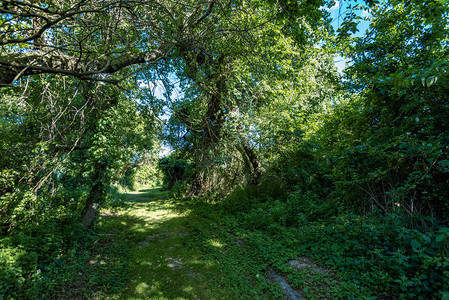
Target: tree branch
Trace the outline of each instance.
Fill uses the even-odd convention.
[[[20,77],[39,74],[48,73],[68,75],[84,79],[99,74],[112,74],[126,67],[139,64],[155,62],[166,57],[174,46],[162,44],[159,48],[149,52],[125,53],[115,58],[107,57],[94,60],[84,60],[77,57],[67,55],[62,53],[42,50],[19,53],[15,53],[8,56],[0,56],[0,85],[7,85],[11,84]]]

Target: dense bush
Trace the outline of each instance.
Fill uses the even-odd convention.
[[[2,238],[0,249],[0,289],[2,292],[1,296],[7,299],[12,298],[46,298],[43,296],[50,292],[45,289],[47,284],[51,285],[51,281],[58,280],[47,275],[54,272],[64,262],[70,250],[82,245],[86,246],[86,242],[92,241],[92,236],[84,230],[83,225],[73,220],[73,218],[69,218],[63,221],[52,220],[40,226],[31,226],[17,234]]]
[[[346,296],[374,295],[405,299],[415,298],[420,299],[440,298],[449,295],[449,228],[434,219],[416,216],[412,223],[408,215],[400,212],[384,215],[381,210],[375,210],[363,216],[336,210],[338,203],[322,199],[314,193],[293,192],[287,198],[271,199],[246,189],[238,189],[221,206],[229,224],[235,224],[235,231],[248,239],[255,238],[251,246],[255,249],[263,249],[273,251],[265,254],[264,261],[285,261],[285,256],[278,256],[277,243],[286,248],[282,252],[310,257],[332,269],[341,281],[341,290],[346,283],[352,285]],[[236,200],[241,196],[242,203]],[[256,236],[263,236],[261,240]]]
[[[126,281],[127,271],[127,246],[119,243],[107,243],[105,248],[103,243],[104,236],[92,230],[87,231],[77,218],[69,217],[62,220],[53,219],[39,226],[30,226],[18,233],[0,239],[0,299],[9,299],[90,298],[97,291],[116,291],[122,289]],[[97,264],[98,256],[105,262],[101,264]]]
[[[422,299],[439,298],[449,291],[449,260],[447,255],[449,248],[449,228],[444,226],[436,226],[432,228],[407,228],[408,221],[400,220],[400,216],[393,216],[385,217],[372,215],[367,217],[358,217],[354,215],[339,216],[335,221],[324,226],[318,223],[314,225],[305,226],[302,230],[301,241],[301,247],[305,249],[318,259],[338,272],[343,278],[347,278],[372,290],[396,297],[405,298],[417,298]]]
[[[230,213],[247,212],[260,203],[270,203],[274,200],[279,199],[284,199],[287,195],[287,191],[284,184],[273,178],[268,179],[264,179],[259,185],[239,186],[234,189],[228,196],[219,199],[219,202],[223,209]]]
[[[174,155],[162,158],[159,162],[159,166],[164,176],[164,184],[170,191],[174,187],[176,183],[180,182],[184,177],[186,171],[189,166],[189,163],[186,159],[178,158]]]

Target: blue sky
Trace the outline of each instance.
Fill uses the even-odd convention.
[[[346,12],[350,11],[350,6],[354,7],[357,3],[361,7],[365,2],[362,0],[334,0],[334,5],[330,9],[324,8],[330,12],[332,20],[332,26],[336,29],[340,26],[343,21]],[[359,37],[364,36],[365,32],[369,25],[369,20],[362,20],[357,27],[358,31],[353,36]],[[342,72],[347,64],[347,62],[344,58],[337,54],[334,59],[336,65],[339,72],[342,73]],[[368,10],[358,9],[360,10],[355,10],[356,14],[363,18],[371,16]]]

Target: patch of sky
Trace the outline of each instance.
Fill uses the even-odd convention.
[[[335,31],[340,27],[344,19],[345,15],[353,11],[357,16],[362,17],[357,27],[357,31],[351,35],[354,37],[361,37],[365,36],[366,30],[368,29],[370,22],[369,20],[371,16],[370,12],[366,5],[364,0],[334,0],[334,5],[329,8],[327,7],[322,7],[321,9],[328,11],[332,20],[331,24]],[[344,70],[351,63],[346,59],[337,53],[334,57],[334,61],[336,66],[339,73],[342,74]]]
[[[178,99],[182,99],[184,96],[183,90],[180,85],[180,80],[175,74],[171,74],[166,77],[162,79],[154,79],[149,81],[141,80],[139,84],[140,88],[149,90],[151,96],[165,103],[158,117],[162,124],[167,125],[168,121],[172,114],[171,108],[173,103]],[[161,151],[158,153],[159,157],[166,157],[175,150],[168,143],[164,142],[161,145]],[[142,101],[138,99],[137,102]]]

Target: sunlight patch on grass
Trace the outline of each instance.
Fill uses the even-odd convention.
[[[142,282],[140,283],[136,286],[135,292],[136,290],[136,293],[142,293],[146,291],[149,287],[148,283]]]
[[[192,286],[187,286],[182,289],[187,292],[191,292],[193,290]]]
[[[209,239],[211,240],[208,240],[208,243],[212,246],[218,248],[223,248],[224,246],[224,244],[218,240],[213,239]]]

